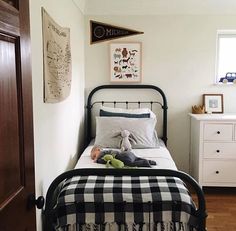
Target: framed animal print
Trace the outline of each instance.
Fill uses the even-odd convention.
[[[110,54],[111,82],[141,82],[141,47],[142,47],[140,42],[135,42],[133,43],[111,43],[110,46]]]

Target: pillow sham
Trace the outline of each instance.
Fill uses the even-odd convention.
[[[120,148],[121,144],[122,138],[120,134],[122,130],[128,130],[130,133],[130,142],[133,148],[158,148],[159,144],[157,136],[155,129],[156,119],[154,118],[136,118],[114,117],[96,117],[96,132],[95,145],[99,145],[103,147],[112,148]]]
[[[135,114],[131,113],[127,113],[115,112],[111,112],[100,109],[100,111],[99,115],[103,117],[103,116],[110,117],[119,117],[134,118],[150,118],[150,113]]]
[[[150,114],[150,118],[156,118],[155,112],[154,114],[151,110],[152,109],[146,108],[142,108],[132,109],[116,108],[109,107],[103,106],[101,106],[100,109],[101,110],[108,112],[116,113],[120,113],[135,114],[144,114],[148,113]]]

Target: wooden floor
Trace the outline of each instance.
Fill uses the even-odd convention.
[[[207,222],[207,230],[210,231],[236,231],[236,188],[204,188],[204,190],[208,215]]]

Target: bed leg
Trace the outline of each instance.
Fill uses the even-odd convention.
[[[208,215],[206,211],[204,214],[200,214],[198,215],[199,221],[199,231],[207,231],[206,224],[206,219]]]

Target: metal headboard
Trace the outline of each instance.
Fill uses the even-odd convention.
[[[98,103],[104,104],[105,103],[110,102],[108,103],[113,103],[115,108],[117,103],[125,103],[127,108],[129,104],[134,103],[138,104],[139,107],[141,103],[148,103],[145,101],[130,102],[128,101],[100,101],[92,102],[92,99],[95,93],[101,90],[106,89],[152,89],[158,93],[162,98],[162,102],[150,101],[151,107],[152,109],[152,105],[156,103],[156,104],[160,104],[162,109],[163,109],[162,134],[162,139],[166,145],[167,143],[167,109],[168,109],[166,97],[164,93],[159,87],[152,85],[102,85],[93,89],[88,96],[86,109],[87,109],[86,123],[85,136],[85,145],[87,146],[90,142],[92,138],[92,115],[91,111],[94,105]]]

